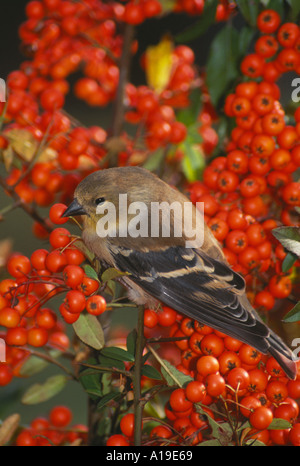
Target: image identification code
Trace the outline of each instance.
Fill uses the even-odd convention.
[[[192,460],[192,451],[188,450],[155,450],[147,452],[147,454],[140,452],[121,452],[115,450],[106,454],[106,461],[127,461],[131,462],[135,464],[144,459],[146,459],[149,461],[188,461]]]

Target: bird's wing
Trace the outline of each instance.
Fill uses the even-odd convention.
[[[261,322],[245,297],[245,286],[244,279],[238,274],[231,270],[226,263],[210,257],[200,249],[189,249],[179,246],[157,251],[145,250],[133,250],[121,248],[111,250],[116,265],[119,269],[130,273],[130,279],[146,292],[164,304],[190,317],[247,343],[253,346],[263,353],[267,352],[269,345],[267,339],[270,330]]]

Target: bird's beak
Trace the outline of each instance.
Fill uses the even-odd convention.
[[[62,216],[63,217],[67,217],[81,215],[87,215],[87,213],[84,208],[78,201],[76,197],[68,207]]]

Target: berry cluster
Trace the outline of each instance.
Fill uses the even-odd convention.
[[[87,427],[82,424],[77,424],[71,425],[73,415],[71,411],[67,406],[59,405],[52,408],[48,416],[49,417],[37,417],[33,419],[29,426],[20,430],[17,434],[15,441],[15,446],[60,446],[74,444],[79,444],[87,441]]]
[[[0,337],[6,342],[6,363],[0,363],[0,387],[9,384],[14,376],[22,376],[22,366],[35,348],[44,347],[66,350],[70,344],[65,325],[75,323],[83,312],[98,316],[106,310],[106,300],[99,293],[99,280],[91,277],[85,265],[86,258],[61,217],[78,183],[90,172],[105,166],[111,143],[105,130],[97,125],[87,128],[77,125],[63,110],[70,85],[68,79],[72,73],[75,78],[74,95],[91,106],[102,107],[115,100],[120,77],[119,65],[123,47],[123,29],[165,13],[167,8],[192,15],[201,15],[205,10],[205,0],[178,0],[168,6],[157,0],[142,0],[123,2],[103,2],[99,0],[30,0],[26,8],[27,19],[18,31],[28,58],[17,70],[10,73],[7,80],[8,95],[7,102],[0,103],[1,122],[0,149],[7,173],[1,184],[18,205],[27,206],[33,219],[39,217],[35,207],[49,207],[48,218],[34,223],[34,235],[48,240],[49,248],[37,249],[29,256],[13,253],[7,261],[5,278],[0,280]],[[282,74],[291,71],[300,73],[300,28],[294,23],[281,23],[280,16],[274,10],[263,10],[256,22],[260,33],[253,50],[241,63],[242,80],[225,100],[224,113],[234,127],[224,149],[224,156],[215,157],[205,168],[202,180],[189,184],[188,188],[192,202],[203,202],[206,221],[219,242],[230,265],[246,278],[250,300],[257,309],[264,312],[273,310],[278,300],[297,294],[291,270],[282,272],[286,252],[270,231],[278,225],[296,225],[300,203],[300,184],[296,176],[300,163],[300,109],[290,119],[280,104],[280,91],[276,82]],[[161,346],[160,352],[187,380],[170,393],[165,409],[165,420],[143,432],[143,443],[153,445],[194,445],[213,439],[213,421],[227,432],[229,422],[233,436],[227,444],[242,444],[257,439],[268,445],[300,445],[300,421],[299,416],[300,380],[289,381],[273,358],[265,356],[243,343],[182,316],[167,306],[159,310],[145,309],[145,338],[163,336],[170,342]],[[124,94],[125,119],[137,127],[135,139],[125,133],[117,143],[118,165],[134,165],[145,161],[151,151],[163,148],[167,163],[176,164],[183,156],[181,148],[189,137],[190,128],[179,119],[176,110],[189,108],[192,89],[201,90],[202,108],[196,123],[202,139],[201,147],[207,156],[212,154],[218,142],[218,135],[212,126],[215,116],[204,81],[205,77],[196,69],[194,51],[185,45],[172,45],[162,62],[170,63],[163,74],[163,84],[159,89],[154,85],[136,86],[127,82]],[[86,440],[86,426],[70,426],[72,415],[68,407],[54,407],[47,419],[37,418],[17,435],[16,445],[61,445]],[[119,433],[113,432],[106,443],[110,446],[133,445],[134,413],[121,416]],[[226,20],[235,8],[234,2],[219,0],[215,21]],[[148,78],[151,65],[147,51],[142,58],[142,65]],[[63,297],[57,313],[48,301],[56,295]],[[289,421],[289,427],[274,429],[273,419]],[[153,380],[143,375],[141,381],[143,387],[152,386]],[[136,53],[138,44],[134,39],[129,52]],[[126,361],[125,366],[132,370],[134,363]],[[191,142],[199,145],[199,137]]]
[[[164,72],[161,82],[151,82],[151,64],[146,51],[143,57],[142,64],[145,71],[149,76],[148,86],[140,86],[136,87],[131,84],[127,84],[126,93],[128,109],[125,116],[126,120],[130,123],[144,126],[146,148],[151,151],[170,145],[179,146],[186,138],[189,132],[186,124],[176,118],[175,110],[189,107],[191,91],[196,88],[201,90],[201,100],[202,108],[197,118],[198,130],[202,140],[203,152],[208,155],[214,150],[218,142],[218,136],[212,125],[215,117],[208,92],[204,84],[204,77],[198,74],[195,64],[195,56],[193,50],[185,45],[179,45],[166,52],[162,52],[162,62],[169,59],[170,65]],[[121,163],[130,160],[123,155]],[[180,159],[180,150],[177,150],[177,155]],[[161,59],[158,55],[157,60]]]
[[[0,385],[5,385],[9,383],[14,375],[18,375],[21,367],[30,353],[27,347],[40,347],[48,345],[66,349],[69,344],[68,338],[65,334],[63,325],[57,318],[57,314],[46,304],[50,299],[60,294],[64,294],[64,299],[59,308],[59,312],[63,322],[69,324],[74,323],[79,317],[81,312],[85,311],[93,315],[101,315],[106,309],[106,301],[103,296],[96,294],[100,283],[86,274],[83,267],[85,256],[74,244],[70,233],[66,228],[57,227],[50,233],[49,240],[51,249],[36,249],[29,258],[22,254],[14,253],[7,262],[7,271],[11,277],[0,281],[0,325],[6,330],[0,335],[5,340],[8,350],[6,362],[0,365]],[[50,218],[55,222],[63,223],[67,220],[60,217],[66,206],[62,204],[54,204],[50,210]]]
[[[263,310],[270,310],[274,308],[275,300],[288,297],[292,289],[292,281],[289,272],[283,274],[281,265],[287,253],[271,233],[272,229],[280,225],[293,225],[297,223],[297,212],[293,209],[300,206],[300,184],[295,176],[300,164],[300,155],[299,109],[294,114],[295,123],[289,122],[279,101],[280,91],[275,81],[284,72],[291,70],[297,71],[300,54],[297,45],[300,39],[300,29],[295,23],[285,23],[280,25],[280,16],[272,10],[265,10],[258,16],[258,27],[261,33],[255,44],[255,53],[251,53],[244,58],[241,65],[242,73],[247,79],[237,85],[234,92],[227,96],[224,109],[226,115],[234,120],[235,126],[226,145],[226,155],[215,158],[204,170],[203,181],[194,183],[190,188],[191,201],[204,203],[204,211],[207,222],[216,237],[222,245],[225,256],[233,268],[245,276],[253,292],[252,299],[255,305]],[[271,67],[276,73],[268,73]],[[271,49],[266,50],[267,44]]]
[[[135,25],[139,25],[146,19],[155,17],[163,13],[162,3],[157,0],[141,0],[135,1],[131,0],[126,3],[122,10],[121,5],[118,5],[119,19],[129,24]],[[173,11],[177,13],[180,12],[184,12],[190,15],[202,15],[205,5],[205,0],[178,0],[174,2]],[[230,16],[235,6],[226,0],[220,0],[217,6],[215,17],[216,21],[226,21]],[[164,9],[169,7],[164,6]]]
[[[198,323],[177,313],[168,306],[159,311],[149,309],[145,310],[144,324],[146,337],[162,334],[176,339],[177,352],[173,351],[172,360],[177,361],[176,369],[192,378],[182,386],[172,391],[165,408],[166,420],[163,424],[155,427],[151,430],[148,441],[158,444],[197,444],[212,438],[212,433],[210,419],[220,422],[220,427],[230,416],[232,425],[238,429],[244,424],[245,434],[242,441],[257,439],[268,445],[299,445],[300,424],[299,419],[299,407],[296,401],[300,396],[300,379],[293,381],[289,380],[273,357],[263,355],[250,346],[209,327]],[[110,437],[109,442],[131,442],[134,419],[126,414],[121,421],[120,428],[123,435]],[[290,428],[273,429],[270,425],[273,420],[278,418],[290,422]]]

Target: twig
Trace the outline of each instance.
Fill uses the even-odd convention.
[[[58,361],[54,358],[49,355],[25,347],[30,353],[32,355],[42,359],[57,366],[63,370],[71,379],[76,380],[76,378],[74,374],[68,369]]]
[[[160,357],[156,351],[150,346],[148,346],[148,348],[155,358],[160,364],[172,379],[174,380],[175,384],[179,386],[180,387],[182,387],[182,384],[177,378],[169,369],[164,363],[164,362]]]
[[[142,426],[142,417],[144,404],[141,398],[141,380],[142,362],[142,358],[145,340],[144,337],[144,307],[139,305],[138,310],[137,337],[136,342],[135,360],[133,384],[134,400],[133,407],[134,405],[134,414],[135,418],[134,429],[134,446],[141,446]]]
[[[30,216],[37,222],[41,224],[45,230],[49,232],[49,234],[52,230],[51,226],[47,224],[47,223],[39,214],[31,204],[27,204],[23,202],[19,196],[14,190],[12,186],[7,185],[3,178],[0,177],[0,186],[2,186],[4,190],[8,192],[9,194],[18,205],[20,207]]]
[[[129,72],[132,52],[131,51],[131,47],[134,35],[134,28],[131,24],[126,24],[125,26],[123,38],[123,46],[119,69],[120,71],[119,80],[115,102],[113,118],[112,125],[111,129],[113,138],[118,138],[121,134],[123,126],[125,110],[124,103],[125,90],[128,79]],[[111,154],[109,154],[109,165],[112,166],[116,165],[117,157],[116,151],[111,151]]]
[[[94,369],[94,371],[90,373],[106,372],[113,373],[111,374],[116,374],[116,373],[124,376],[125,377],[132,378],[132,373],[129,371],[118,369],[117,367],[111,366],[113,367],[108,367],[99,365],[95,365],[86,363],[77,362],[76,364],[80,365],[81,366],[86,367],[90,369]],[[80,374],[79,377],[80,379]]]

